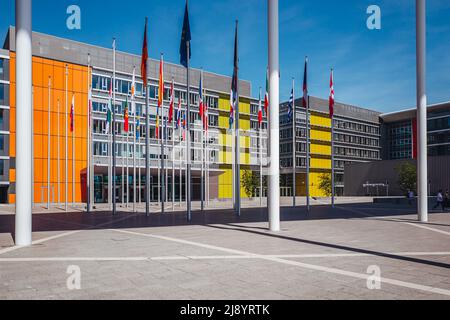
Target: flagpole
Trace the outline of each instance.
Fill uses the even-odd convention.
[[[332,111],[331,116],[331,163],[332,173],[331,180],[332,192],[332,196],[331,200],[332,208],[335,208],[335,175],[334,154],[334,84],[333,69],[331,69],[331,86],[332,84],[330,95],[330,99],[332,95],[332,101],[330,101],[330,111]],[[331,110],[331,107],[333,107],[333,110]]]
[[[182,150],[182,143],[181,134],[182,136],[181,130],[181,118],[178,125],[179,146],[178,151],[178,160],[179,168],[178,166],[179,174],[179,206],[181,209],[182,205],[182,154],[181,156]],[[181,117],[181,114],[177,112],[177,117]],[[177,124],[178,122],[178,118],[177,119]]]
[[[309,113],[309,100],[310,102],[309,95],[307,97],[306,118],[306,149],[307,153],[306,160],[306,194],[307,210],[309,213],[310,207],[310,188],[309,184],[310,164],[310,131],[309,133],[310,127],[309,122],[310,118]]]
[[[125,161],[125,147],[123,141],[123,133],[122,131],[121,140],[121,146],[120,148],[122,152],[121,159],[121,191],[122,189],[121,196],[121,207],[124,207],[125,199],[125,183],[124,179]]]
[[[116,93],[115,95],[116,87],[116,82],[115,84],[116,78],[116,40],[117,39],[113,38],[113,84],[112,86],[113,90],[112,94],[113,98],[112,109],[112,146],[113,144],[112,151],[112,197],[113,209],[112,211],[113,215],[116,215],[116,146],[115,123],[115,111]]]
[[[202,105],[201,107],[202,109],[201,124],[200,126],[201,130],[200,134],[201,146],[201,175],[200,179],[201,179],[200,184],[201,192],[201,210],[203,213],[204,209],[204,130],[204,108],[203,101],[201,101]],[[201,89],[200,87],[201,92],[199,92],[203,97],[203,69],[200,76],[201,78]],[[199,98],[199,104],[200,102],[200,96]]]
[[[186,123],[186,161],[187,165],[186,166],[186,190],[187,212],[187,218],[189,223],[192,219],[191,206],[191,168],[190,137],[191,139],[190,132],[190,71],[189,73],[190,67],[189,68],[190,60],[189,54],[190,50],[190,43],[191,42],[187,41],[187,100]]]
[[[137,130],[136,125],[136,114],[135,93],[135,67],[133,67],[133,78],[132,89],[132,93],[131,97],[132,101],[133,125],[133,178],[133,212],[136,212],[136,134]]]
[[[136,114],[135,116],[136,110],[134,106],[133,121],[133,147],[133,212],[136,212],[136,130],[137,132],[136,123]]]
[[[207,112],[205,116],[205,120],[206,122],[205,126],[206,130],[206,146],[205,144],[206,151],[205,149],[206,155],[206,193],[207,207],[211,206],[210,205],[210,160],[209,139],[209,108],[210,106],[207,107]]]
[[[293,172],[293,206],[295,209],[296,205],[296,116],[295,95],[295,80],[293,77],[292,82],[292,115],[293,131],[292,135],[293,141],[293,150],[292,148],[293,156],[293,160],[292,164]]]
[[[47,164],[47,209],[50,210],[50,157],[51,159],[50,150],[50,135],[51,123],[50,118],[51,118],[50,114],[51,110],[51,102],[50,104],[51,96],[51,78],[49,75],[48,80],[48,122],[47,149],[47,157],[48,155]]]
[[[260,203],[260,207],[262,207],[262,203],[263,185],[263,179],[262,177],[263,173],[262,154],[262,135],[261,137],[262,129],[262,121],[259,125],[258,135],[259,141],[259,153],[260,175],[259,180],[260,186],[259,193]],[[261,107],[261,92],[262,90],[260,86],[259,91],[259,106],[258,113],[262,112]]]
[[[172,211],[175,211],[175,146],[174,142],[175,138],[175,124],[174,126],[175,121],[174,117],[173,117],[175,113],[175,107],[174,80],[172,77],[172,90],[171,95],[172,95],[171,99],[172,107],[172,132],[171,136],[172,144]]]
[[[241,206],[240,183],[240,123],[240,119],[239,112],[240,114],[239,105],[239,88],[238,65],[238,61],[235,61],[236,65],[235,67],[236,71],[236,88],[235,123],[235,164],[236,170],[235,174],[236,174],[235,180],[236,184],[235,189],[236,187],[236,208],[235,208],[237,216],[241,216]],[[238,22],[236,19],[236,34],[235,45],[236,55],[235,59],[237,59],[238,53]]]
[[[145,191],[146,189],[146,216],[149,217],[150,211],[150,164],[149,143],[149,86],[147,83],[146,90],[146,136],[145,140],[146,148],[145,162],[146,172],[146,181],[145,179],[146,186]]]
[[[60,193],[60,101],[58,97],[57,104],[57,133],[58,131],[57,140],[57,196],[58,206],[62,205],[61,204]]]
[[[72,128],[72,206],[74,209],[75,203],[75,126],[73,123]],[[75,114],[75,102],[74,100],[73,109],[72,122],[74,122]],[[72,92],[73,96],[74,98],[74,94]]]
[[[89,214],[91,205],[90,198],[90,192],[91,182],[90,184],[91,176],[91,158],[90,145],[91,141],[90,132],[91,107],[90,103],[91,99],[90,76],[90,55],[88,52],[88,59],[87,82],[88,93],[87,110],[88,116],[87,120],[88,124],[87,125],[87,155],[86,178],[86,210]]]
[[[145,139],[146,151],[145,161],[146,173],[146,178],[145,182],[146,186],[145,191],[146,189],[146,216],[149,217],[150,213],[150,156],[149,147],[150,149],[149,140],[150,129],[149,122],[149,85],[147,82],[148,68],[148,64],[145,60],[145,75],[146,79],[144,81],[146,93],[146,135]],[[147,27],[147,16],[145,21],[146,29]],[[145,31],[145,36],[146,36],[147,32],[147,28]],[[145,39],[145,43],[147,41],[146,37]]]
[[[93,150],[93,134],[92,130],[93,126],[92,105],[92,65],[90,65],[88,74],[89,78],[90,97],[89,106],[90,117],[89,118],[89,137],[90,141],[89,148],[89,173],[90,171],[89,177],[90,181],[89,188],[89,210],[92,211],[95,204],[95,168],[93,158],[94,151]],[[90,53],[89,55],[89,62],[90,60]]]
[[[67,119],[68,107],[68,91],[67,93],[68,87],[68,66],[66,63],[65,68],[65,210],[67,213],[68,209],[68,123]]]
[[[128,160],[129,156],[129,131],[127,131],[126,142],[126,207],[128,210],[129,200],[129,164]],[[128,114],[127,116],[129,116]]]
[[[112,210],[112,158],[113,154],[112,147],[112,123],[109,123],[109,128],[107,133],[108,135],[108,202],[110,210]],[[112,114],[112,107],[111,96],[110,99],[109,103],[111,107],[110,113]],[[111,87],[110,85],[111,92],[112,90],[112,77],[111,79]],[[111,119],[107,120],[107,121],[111,122]],[[111,93],[112,96],[112,92]]]

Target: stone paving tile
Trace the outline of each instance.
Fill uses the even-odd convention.
[[[0,262],[0,299],[7,299],[353,299],[450,299],[445,296],[383,283],[381,290],[368,290],[364,280],[262,259],[223,259],[215,260],[132,261],[28,262]],[[374,219],[341,215],[341,209],[326,213],[327,208],[316,207],[313,211],[316,216],[324,216],[315,220],[291,219],[282,223],[282,232],[274,234],[264,229],[268,225],[263,222],[239,222],[212,225],[141,227],[125,224],[119,227],[132,232],[157,235],[253,253],[270,254],[353,253],[369,251],[376,253],[407,251],[450,251],[450,243],[447,235],[391,220],[396,219],[412,220],[412,216],[396,214]],[[49,241],[27,248],[23,248],[0,255],[0,259],[10,257],[92,257],[175,256],[230,255],[227,251],[171,241],[112,231],[107,229],[87,230]],[[358,257],[292,258],[286,259],[365,274],[368,265],[380,265],[384,277],[442,288],[450,290],[450,271],[445,265],[450,264],[450,256],[428,256],[414,257],[418,261],[408,261],[399,257],[362,256]],[[80,265],[82,273],[82,290],[69,291],[66,286],[67,265]],[[432,214],[428,227],[445,231],[450,224],[450,214]],[[69,230],[35,232],[33,238],[40,239],[69,231]],[[357,209],[380,215],[380,211],[361,204]],[[11,242],[8,234],[0,233],[0,246]],[[100,220],[95,223],[105,222],[94,215],[83,219]]]

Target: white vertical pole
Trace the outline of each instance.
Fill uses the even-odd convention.
[[[32,56],[32,0],[16,0],[16,90],[16,122],[21,124],[21,130],[16,130],[16,194],[15,243],[19,246],[26,246],[31,245],[32,239],[32,166],[33,159],[32,148]]]
[[[180,119],[179,130],[179,203],[180,209],[182,206],[182,182],[183,178],[182,169],[182,154],[183,150],[182,143],[182,134],[181,121]],[[181,94],[180,92],[180,98],[178,99],[181,99]],[[179,115],[181,118],[181,111]]]
[[[90,134],[91,122],[90,124],[91,116],[91,107],[90,103],[91,99],[90,74],[90,54],[88,54],[88,59],[87,82],[88,95],[87,104],[87,151],[86,149],[87,155],[86,178],[86,210],[88,214],[91,210],[91,171],[91,138]]]
[[[205,170],[204,161],[204,124],[203,119],[201,119],[200,132],[201,149],[200,151],[201,155],[200,160],[201,158],[201,173],[200,177],[201,181],[200,180],[201,208],[202,213],[204,210],[204,190],[205,192],[204,183],[204,179],[205,175],[204,170]],[[203,86],[203,70],[202,70],[200,75],[202,79],[201,81]],[[203,118],[205,114],[204,115],[205,109],[203,104],[202,109],[203,107]],[[203,92],[201,94],[204,96]]]
[[[112,197],[112,214],[115,215],[116,213],[116,150],[117,150],[115,129],[116,125],[116,119],[115,121],[116,114],[115,109],[116,111],[116,40],[114,37],[113,42],[113,77],[112,82],[113,80],[112,89],[112,130],[112,190],[110,190]]]
[[[122,160],[121,167],[121,189],[121,207],[124,207],[125,199],[125,183],[124,178],[125,160],[125,146],[123,142],[123,133],[121,139],[122,140],[121,147],[122,154],[121,159]]]
[[[235,118],[235,153],[234,155],[235,159],[236,175],[235,180],[236,192],[235,190],[236,196],[236,205],[235,209],[237,216],[241,216],[241,180],[240,182],[241,176],[240,177],[241,164],[240,159],[241,155],[240,153],[241,149],[240,142],[241,142],[240,137],[240,123],[239,88],[239,80],[237,79],[236,91],[236,105],[234,106]],[[238,21],[236,21],[236,48],[238,45],[238,38],[237,40],[238,34]],[[238,70],[236,70],[236,77],[239,79]],[[235,49],[238,51],[238,48]]]
[[[92,98],[92,67],[90,63],[90,54],[89,57],[89,64],[88,81],[90,93],[89,118],[89,126],[88,130],[89,140],[89,149],[88,153],[89,157],[89,209],[91,212],[95,204],[95,184],[94,180],[95,176],[95,168],[93,158],[94,160],[93,137],[93,121]]]
[[[60,143],[60,101],[58,98],[57,103],[57,196],[58,206],[61,205],[60,192]]]
[[[129,133],[127,130],[126,135],[127,133],[126,142],[126,208],[128,208],[129,202],[129,164],[128,160],[129,156]]]
[[[65,211],[68,211],[68,121],[67,117],[68,111],[68,66],[66,63],[65,68],[65,113],[64,111],[65,117]]]
[[[306,109],[306,206],[308,213],[310,209],[310,113],[309,111],[310,105],[309,93],[306,99],[307,104]]]
[[[417,105],[418,133],[418,162],[418,219],[423,222],[428,222],[428,200],[427,185],[428,181],[427,176],[427,107],[426,84],[426,0],[416,0],[416,35],[417,41],[416,45],[417,65]]]
[[[72,207],[74,207],[75,203],[75,158],[75,127],[76,129],[75,122],[75,103],[74,101],[73,119],[74,123],[73,127],[72,136]]]
[[[332,175],[331,179],[332,191],[332,200],[331,198],[332,208],[336,207],[335,206],[335,174],[334,155],[334,116],[332,116],[331,121],[331,161]]]
[[[175,138],[175,129],[174,124],[175,120],[173,116],[175,112],[174,107],[175,109],[174,101],[175,97],[173,97],[172,106],[173,104],[172,117],[172,132],[171,136],[172,142],[172,211],[176,210],[175,209],[175,146],[174,142]]]
[[[50,153],[51,133],[50,135],[51,123],[51,92],[51,78],[49,75],[48,82],[48,125],[47,130],[48,128],[47,141],[48,144],[47,149],[47,201],[47,208],[49,211],[50,207],[50,188],[51,184],[50,179],[50,168],[51,170],[50,163],[51,157]]]
[[[292,118],[293,128],[292,126],[293,132],[292,134],[293,142],[292,150],[293,154],[293,160],[292,158],[293,164],[292,163],[293,173],[293,206],[295,209],[296,205],[296,116],[295,95],[295,80],[293,77],[292,82],[292,96],[293,100],[292,105]]]
[[[268,195],[269,203],[268,207],[269,215],[269,224],[270,230],[275,232],[280,230],[280,191],[279,176],[280,172],[279,165],[279,37],[278,4],[278,0],[268,0],[268,46],[270,91],[269,96],[270,139],[270,149],[271,153],[269,161],[269,190]]]
[[[136,212],[136,130],[136,106],[134,105],[133,110],[134,110],[133,119],[133,212]],[[134,101],[132,103],[134,104]]]

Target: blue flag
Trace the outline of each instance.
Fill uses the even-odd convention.
[[[187,68],[188,64],[188,41],[189,43],[189,60],[191,57],[191,51],[192,51],[190,47],[191,36],[189,18],[188,9],[188,5],[186,1],[186,3],[185,12],[184,17],[182,33],[180,47],[180,64]]]

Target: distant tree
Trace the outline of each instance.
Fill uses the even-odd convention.
[[[329,173],[324,173],[319,176],[319,189],[327,196],[331,196],[332,194],[332,183],[331,174]]]
[[[255,194],[255,190],[260,187],[259,186],[259,174],[255,172],[249,170],[245,170],[242,176],[242,185],[245,191],[246,195],[250,198],[252,198]]]
[[[417,182],[417,170],[416,165],[412,164],[409,162],[404,162],[395,169],[398,173],[398,183],[400,188],[405,194],[410,190],[416,192]]]

